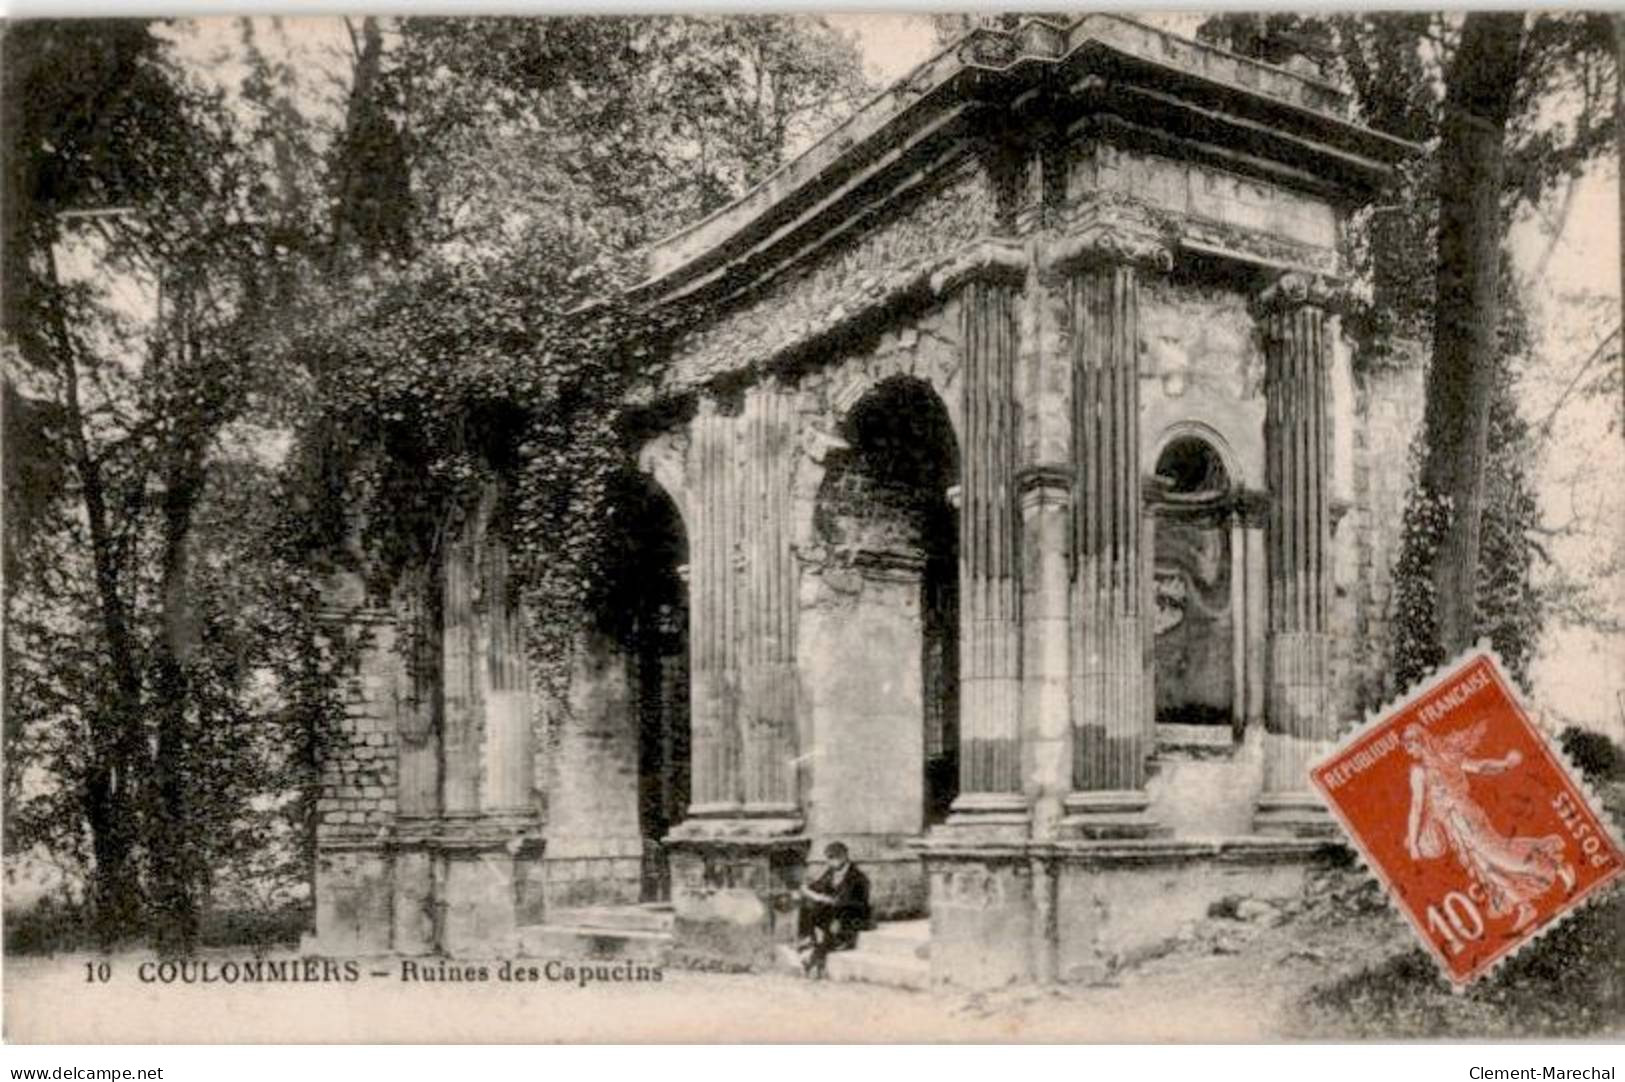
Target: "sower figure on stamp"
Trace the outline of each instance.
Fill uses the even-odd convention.
[[[823,976],[827,955],[832,951],[855,947],[858,933],[870,925],[869,886],[867,878],[850,860],[846,846],[840,842],[833,842],[825,848],[827,867],[821,875],[801,888],[798,918],[798,949],[801,953],[803,968],[810,975]]]
[[[1533,901],[1560,881],[1567,892],[1575,887],[1575,870],[1564,858],[1564,839],[1555,834],[1532,837],[1502,836],[1469,793],[1468,774],[1497,775],[1520,765],[1523,757],[1515,749],[1500,759],[1471,757],[1487,726],[1483,723],[1439,739],[1419,725],[1408,725],[1402,736],[1404,749],[1416,761],[1411,771],[1411,799],[1406,832],[1406,848],[1411,860],[1436,859],[1449,850],[1487,893],[1491,916],[1515,915],[1512,931],[1521,930],[1536,917]]]

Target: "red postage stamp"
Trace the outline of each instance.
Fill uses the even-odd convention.
[[[1550,924],[1625,873],[1625,856],[1602,814],[1532,723],[1492,653],[1480,649],[1455,662],[1361,730],[1311,770],[1311,780],[1449,978],[1460,987],[1482,976]]]

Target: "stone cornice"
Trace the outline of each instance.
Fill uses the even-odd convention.
[[[931,156],[985,128],[1036,88],[1063,88],[1053,99],[1058,119],[1093,114],[1106,118],[1140,114],[1136,101],[1156,110],[1156,131],[1201,129],[1215,149],[1243,143],[1257,167],[1289,171],[1307,185],[1319,184],[1343,202],[1367,199],[1417,147],[1347,120],[1345,97],[1333,87],[1117,16],[1096,14],[1062,24],[1030,19],[1011,32],[982,28],[932,57],[739,201],[654,246],[649,258],[649,278],[630,292],[639,302],[668,303],[706,283],[731,294],[796,259],[814,237],[836,232],[890,198],[894,180],[930,168]]]

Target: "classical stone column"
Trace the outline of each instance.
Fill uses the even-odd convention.
[[[443,635],[441,619],[441,576],[438,568],[426,564],[408,569],[399,592],[408,635],[403,699],[397,710],[398,814],[407,818],[433,815],[439,810],[441,750],[439,746],[440,727]]]
[[[487,538],[484,553],[482,583],[486,629],[486,665],[483,811],[522,815],[530,810],[532,769],[529,667],[526,652],[526,633],[518,598],[512,597],[507,546],[497,538]]]
[[[470,513],[445,549],[441,577],[443,592],[443,768],[441,774],[441,809],[449,816],[472,816],[479,812],[480,742],[483,707],[483,687],[477,614],[478,554],[484,532],[481,508]]]
[[[1073,600],[1073,792],[1068,798],[1069,824],[1088,836],[1142,836],[1154,832],[1145,789],[1145,761],[1149,748],[1150,687],[1146,659],[1147,554],[1142,509],[1139,419],[1138,262],[1146,258],[1166,260],[1166,253],[1149,238],[1138,246],[1114,237],[1111,245],[1093,251],[1072,270],[1073,384],[1072,596]]]
[[[1242,543],[1236,554],[1244,565],[1244,590],[1235,602],[1244,612],[1243,637],[1237,641],[1237,652],[1242,660],[1246,692],[1242,716],[1246,727],[1263,726],[1267,696],[1268,655],[1268,580],[1266,550],[1266,535],[1270,502],[1267,493],[1244,489],[1238,496],[1238,518]]]
[[[742,810],[740,782],[738,584],[736,569],[741,509],[735,466],[735,421],[719,412],[715,403],[706,399],[694,419],[691,466],[695,513],[690,562],[691,724],[692,785],[690,818],[734,815]]]
[[[1266,710],[1265,771],[1255,828],[1270,833],[1319,833],[1330,829],[1329,817],[1309,790],[1308,766],[1336,737],[1336,720],[1329,702],[1331,505],[1329,488],[1328,357],[1325,312],[1330,293],[1324,282],[1289,273],[1258,298],[1266,355],[1266,480],[1271,499],[1266,537],[1270,644]]]
[[[791,476],[794,430],[793,395],[777,385],[760,384],[747,391],[741,421],[744,426],[741,505],[744,560],[742,585],[741,704],[743,811],[752,816],[799,816],[795,771],[797,740],[796,615],[797,575],[791,543]]]
[[[1069,538],[1070,470],[1063,467],[1024,468],[1019,477],[1022,526],[1023,725],[1022,737],[1027,784],[1036,793],[1032,811],[1032,837],[1053,838],[1063,815],[1063,801],[1071,789],[1070,690]]]
[[[992,275],[971,277],[960,286],[964,425],[960,526],[961,650],[960,796],[955,800],[951,825],[1026,821],[1021,774],[1021,607],[1015,462],[1017,445],[1014,369],[1017,346],[1014,301],[1019,287]]]

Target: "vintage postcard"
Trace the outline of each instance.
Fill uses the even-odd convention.
[[[3,30],[4,669],[4,1040],[13,1043],[1618,1040],[1625,1015],[1618,822],[1625,802],[1625,446],[1620,245],[1623,17],[1608,11],[1346,12],[221,17],[11,21]]]

